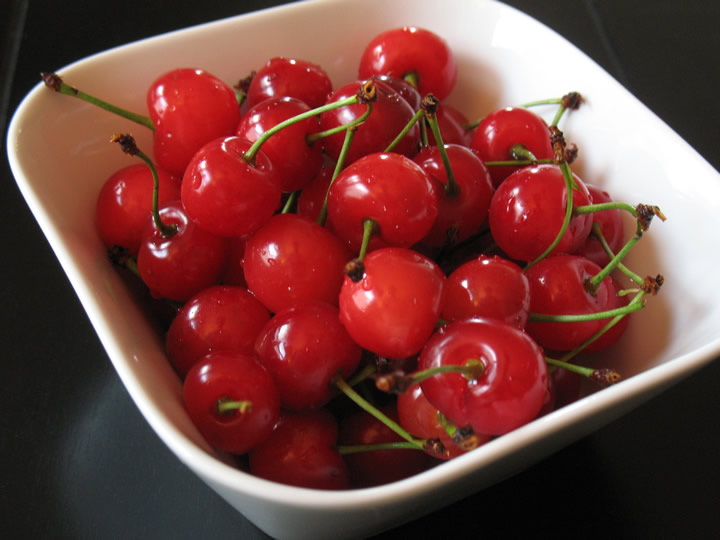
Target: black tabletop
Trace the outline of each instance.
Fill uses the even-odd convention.
[[[0,336],[2,364],[0,402],[0,534],[6,538],[153,538],[266,538],[263,534],[194,476],[160,441],[141,416],[117,376],[63,272],[23,200],[4,159],[0,165],[2,260],[0,267]],[[620,419],[515,476],[447,508],[379,536],[383,539],[403,535],[427,538],[433,530],[477,537],[705,538],[720,531],[720,429],[720,363],[714,363]],[[716,58],[720,50],[720,4],[706,0],[635,2],[620,0],[513,0],[506,2],[542,20],[594,58],[698,150],[716,168],[720,168],[720,139],[718,135],[720,75]],[[167,31],[285,2],[265,0],[222,2],[124,0],[113,4],[83,0],[68,2],[5,0],[0,8],[0,122],[4,133],[13,110],[36,82],[40,71],[55,69],[97,51]],[[697,231],[708,236],[708,249],[713,249],[714,231]]]

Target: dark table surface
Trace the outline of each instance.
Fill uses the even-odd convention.
[[[266,538],[178,461],[149,428],[124,389],[56,259],[23,200],[4,159],[0,168],[2,257],[0,295],[0,336],[3,370],[0,397],[0,535],[6,538],[150,539],[165,538]],[[720,363],[715,362],[633,412],[515,476],[458,503],[378,537],[413,536],[424,539],[436,530],[479,537],[715,538],[720,530]],[[513,0],[508,2],[549,25],[589,54],[695,147],[716,169],[720,167],[720,115],[718,55],[720,51],[720,4],[711,1]],[[38,79],[38,72],[60,67],[92,53],[169,30],[282,3],[278,1],[215,2],[126,0],[112,4],[79,0],[71,2],[4,0],[0,9],[0,123],[4,132],[13,110]],[[714,231],[707,231],[709,248],[717,242]]]

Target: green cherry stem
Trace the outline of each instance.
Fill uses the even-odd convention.
[[[526,166],[531,166],[539,164],[554,164],[556,160],[552,159],[520,159],[518,160],[512,160],[490,161],[484,162],[486,166],[490,167],[501,166],[515,166],[519,167]]]
[[[400,442],[395,442],[381,443],[362,445],[338,445],[336,448],[341,455],[346,455],[365,452],[381,450],[409,449],[416,450],[420,450],[417,444],[404,441]]]
[[[633,312],[638,311],[644,307],[644,303],[634,303],[632,302],[627,305],[622,307],[609,310],[583,314],[547,314],[531,312],[529,315],[529,322],[583,322],[604,319],[621,315],[625,315]]]
[[[595,222],[592,227],[591,232],[599,241],[604,250],[611,259],[614,259],[615,255],[607,242],[607,241],[602,233],[602,229],[599,223]],[[641,286],[644,284],[644,279],[640,276],[632,271],[619,261],[616,267],[632,281]]]
[[[330,182],[326,191],[322,206],[316,220],[317,224],[324,226],[326,222],[328,213],[328,208],[329,192],[335,180],[343,168],[346,158],[355,134],[357,130],[357,126],[350,126],[345,133],[345,137]],[[368,104],[368,110],[366,114],[370,113],[371,104]]]
[[[341,377],[336,374],[331,380],[338,388],[342,392],[365,411],[372,415],[388,427],[406,441],[415,447],[421,450],[425,448],[425,441],[420,439],[416,439],[396,422],[380,411],[374,406],[366,400],[358,393]]]
[[[168,225],[162,222],[160,217],[158,200],[159,196],[159,180],[156,168],[148,156],[137,147],[135,140],[130,134],[114,134],[110,141],[119,144],[124,152],[132,156],[136,156],[145,162],[151,172],[154,184],[153,188],[152,203],[152,217],[156,227],[163,237],[169,237],[173,235],[177,232],[177,227],[173,224]]]
[[[385,148],[384,152],[390,152],[394,150],[394,149],[410,130],[422,117],[424,113],[423,113],[422,109],[419,109],[408,122],[398,134],[392,142]]]
[[[278,132],[287,127],[296,123],[323,113],[340,107],[359,103],[359,99],[358,95],[354,95],[347,98],[318,107],[304,112],[294,116],[277,124],[263,133],[251,146],[244,154],[244,159],[250,163],[254,163],[255,157],[257,153],[265,142]],[[313,134],[307,137],[307,142],[311,145],[319,138],[317,134]],[[341,126],[344,129],[348,129],[349,125]]]
[[[462,375],[467,379],[471,381],[477,380],[482,376],[485,366],[479,359],[468,359],[463,365],[455,364],[448,364],[434,367],[412,373],[408,375],[403,372],[398,372],[385,374],[381,374],[376,377],[376,387],[380,390],[389,393],[401,394],[406,392],[409,388],[433,376],[450,373],[458,373]]]
[[[107,102],[84,92],[64,82],[62,78],[54,73],[43,72],[40,76],[47,87],[61,94],[77,98],[124,118],[128,119],[149,129],[154,132],[156,128],[149,117],[135,113]]]
[[[458,427],[439,411],[437,411],[436,414],[438,421],[445,431],[455,444],[465,451],[470,451],[478,446],[478,439],[476,434],[471,426]]]
[[[565,216],[561,228],[553,241],[535,260],[530,262],[526,265],[525,270],[533,266],[546,257],[558,245],[566,231],[573,216],[573,186],[575,183],[569,166],[566,161],[562,161],[558,164],[562,172],[566,187],[567,196]]]
[[[421,109],[425,114],[425,120],[431,129],[447,175],[447,182],[444,187],[444,193],[447,198],[452,199],[457,198],[460,194],[460,188],[455,178],[443,140],[437,119],[436,112],[440,102],[431,94],[429,94],[422,100]]]
[[[227,415],[237,411],[241,414],[252,411],[252,404],[250,401],[242,400],[241,401],[235,400],[231,400],[228,398],[219,398],[216,403],[216,409],[219,415]]]
[[[300,194],[300,190],[297,190],[290,193],[280,213],[284,214],[291,213]]]
[[[619,381],[621,377],[617,371],[607,368],[597,369],[585,367],[559,360],[553,359],[549,357],[545,357],[545,360],[548,365],[567,370],[592,380],[608,384],[613,384]]]

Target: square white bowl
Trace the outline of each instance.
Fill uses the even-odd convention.
[[[142,148],[150,148],[150,133],[89,105],[52,93],[39,84],[24,100],[11,121],[7,143],[9,159],[19,187],[66,272],[123,383],[147,421],[177,457],[257,526],[276,538],[324,538],[361,537],[397,525],[496,482],[608,422],[714,359],[720,350],[720,303],[712,274],[704,270],[718,265],[718,253],[708,252],[694,231],[717,227],[720,214],[720,176],[702,157],[595,63],[554,32],[516,10],[492,1],[447,0],[440,11],[435,0],[314,0],[271,9],[163,35],[92,56],[58,71],[68,82],[132,110],[144,110],[145,90],[159,73],[181,66],[203,67],[231,84],[273,55],[294,56],[318,63],[327,70],[336,86],[356,77],[358,60],[366,41],[387,28],[411,24],[434,30],[451,44],[459,63],[458,86],[448,100],[473,118],[495,107],[580,91],[588,101],[560,124],[569,139],[579,144],[581,158],[573,167],[585,181],[603,186],[618,200],[658,204],[669,218],[666,223],[655,222],[627,263],[640,274],[664,274],[667,283],[644,311],[633,316],[627,336],[601,363],[619,368],[625,380],[538,420],[457,459],[415,477],[386,486],[338,493],[295,488],[264,481],[234,468],[226,457],[211,450],[187,417],[182,404],[181,383],[165,359],[162,341],[111,264],[94,227],[94,204],[101,182],[129,160],[107,141],[117,130],[134,132]],[[296,29],[303,28],[303,35],[323,36],[315,41],[301,38]],[[562,70],[555,63],[558,54],[564,58]]]

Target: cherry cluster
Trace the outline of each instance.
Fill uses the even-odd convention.
[[[662,284],[662,277],[639,277],[621,262],[646,230],[653,216],[665,217],[657,207],[616,202],[602,188],[585,183],[570,169],[578,148],[566,142],[557,122],[583,102],[579,93],[496,110],[475,122],[444,101],[455,85],[458,66],[445,40],[427,30],[407,26],[386,31],[369,42],[361,57],[357,79],[335,88],[323,68],[300,58],[276,57],[232,87],[202,69],[175,69],[157,78],[147,93],[148,117],[125,111],[71,87],[55,74],[43,74],[47,86],[130,118],[154,131],[152,160],[127,133],[112,136],[124,151],[145,161],[120,169],[106,181],[97,199],[96,225],[115,262],[132,271],[151,295],[172,310],[165,335],[167,357],[184,382],[184,398],[189,415],[211,446],[234,455],[254,475],[293,485],[329,489],[376,485],[402,478],[469,451],[577,398],[584,378],[612,384],[620,376],[614,371],[583,367],[577,361],[582,352],[603,350],[615,344],[628,326],[628,320]],[[531,110],[540,105],[558,107],[551,124]],[[623,215],[633,216],[636,230],[627,236]]]

